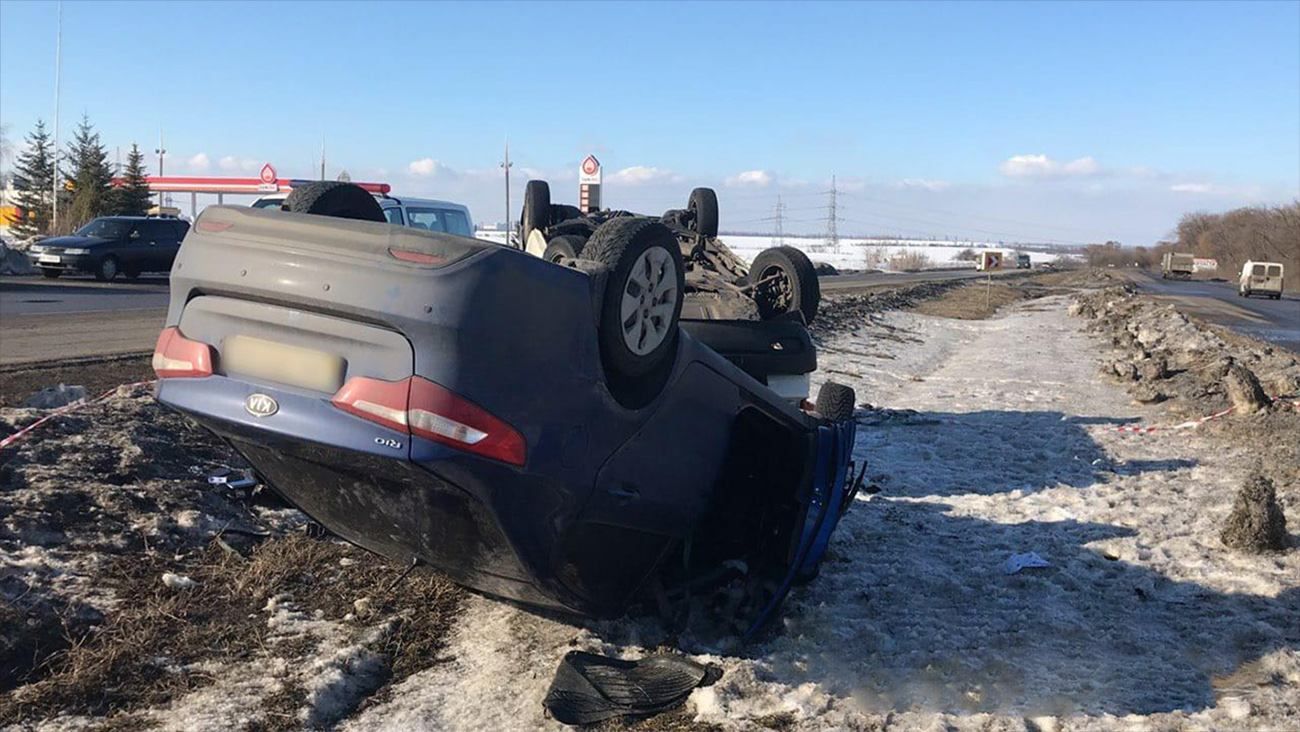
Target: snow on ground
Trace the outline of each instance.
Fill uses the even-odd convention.
[[[932,268],[963,266],[974,267],[974,263],[956,260],[957,255],[965,249],[1000,251],[1009,256],[1021,251],[1014,246],[988,242],[956,242],[945,240],[908,240],[847,238],[841,239],[838,249],[830,246],[824,237],[786,236],[779,240],[771,236],[735,235],[723,233],[719,238],[748,264],[764,249],[782,244],[795,247],[803,251],[815,262],[825,262],[839,269],[888,269],[890,258],[902,253],[918,253],[928,257]],[[1024,251],[1034,264],[1057,261],[1066,255],[1052,252]],[[481,230],[475,233],[477,238],[500,244],[505,243],[505,232]]]
[[[974,267],[974,263],[958,261],[956,256],[965,249],[1000,251],[1008,257],[1022,251],[1012,245],[984,242],[954,242],[943,240],[909,240],[842,238],[838,247],[831,247],[823,237],[797,237],[787,236],[780,240],[770,236],[722,235],[721,239],[739,256],[749,263],[763,250],[782,243],[801,249],[815,262],[825,262],[839,269],[889,269],[889,260],[899,254],[912,253],[924,255],[930,260],[928,267],[935,268],[962,266]],[[1025,251],[1034,264],[1057,261],[1061,254]]]
[[[693,693],[690,703],[697,720],[739,730],[775,713],[802,729],[851,729],[893,724],[905,729],[1164,729],[1295,729],[1300,720],[1300,552],[1260,557],[1230,554],[1217,542],[1218,529],[1251,458],[1245,449],[1212,444],[1196,432],[1131,435],[1113,429],[1123,421],[1163,422],[1160,408],[1135,406],[1121,390],[1096,376],[1101,346],[1066,316],[1062,297],[1021,304],[995,320],[960,321],[891,312],[822,350],[820,378],[845,381],[881,410],[866,413],[855,451],[882,492],[861,498],[841,524],[820,578],[792,596],[784,608],[784,632],[745,653],[697,655],[726,667],[720,683]],[[464,611],[446,655],[455,660],[406,679],[389,699],[348,722],[348,729],[538,729],[556,726],[542,716],[540,703],[558,659],[572,646],[635,657],[660,640],[644,622],[624,621],[580,628],[479,598]],[[1012,553],[1041,554],[1052,566],[1006,576],[1000,567]]]

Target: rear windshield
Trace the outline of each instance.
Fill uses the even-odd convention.
[[[472,236],[468,218],[463,212],[457,210],[415,207],[406,206],[409,227],[438,232],[443,232],[463,236]]]
[[[1265,265],[1257,264],[1253,265],[1252,272],[1252,276],[1261,277],[1266,276],[1266,270]]]
[[[1282,277],[1282,265],[1272,265],[1268,267],[1268,277]]]

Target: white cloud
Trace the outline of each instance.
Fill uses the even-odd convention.
[[[453,171],[439,161],[429,157],[425,157],[411,162],[408,166],[408,172],[413,175],[426,177],[431,176],[441,176],[453,174]]]
[[[229,172],[256,172],[260,170],[262,164],[255,160],[247,158],[241,158],[234,156],[227,155],[219,159],[217,164],[220,169]]]
[[[1205,183],[1178,183],[1170,186],[1169,191],[1185,193],[1195,193],[1199,194],[1210,193],[1213,189],[1212,185]]]
[[[675,179],[674,174],[668,170],[647,166],[632,166],[620,170],[611,175],[611,181],[628,185],[639,185],[662,181],[669,181]]]
[[[894,188],[919,189],[935,192],[946,190],[952,186],[948,181],[916,178],[907,178],[901,180],[894,184]]]
[[[1065,174],[1085,176],[1094,175],[1100,172],[1100,167],[1096,160],[1090,156],[1085,156],[1066,163],[1062,169]]]
[[[1093,157],[1087,156],[1063,163],[1043,154],[1022,154],[1012,156],[999,165],[999,170],[1004,176],[1016,178],[1044,178],[1093,176],[1101,173],[1101,167]]]
[[[768,171],[762,170],[750,170],[741,172],[725,179],[725,185],[731,187],[765,187],[771,184],[773,177]]]
[[[207,171],[210,167],[210,159],[206,153],[201,152],[192,156],[186,160],[186,165],[188,169],[195,171]]]

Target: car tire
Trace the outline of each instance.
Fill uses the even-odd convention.
[[[703,236],[711,238],[718,236],[719,226],[719,217],[717,197],[714,189],[702,187],[693,189],[688,200],[688,211],[693,215],[690,229]]]
[[[62,274],[61,270],[52,269],[48,268],[42,268],[41,271],[42,276],[49,279],[55,279],[59,278]]]
[[[338,181],[317,181],[295,187],[281,206],[282,210],[294,213],[310,214],[376,222],[387,222],[382,209],[371,194],[355,184]]]
[[[119,266],[116,258],[110,255],[105,257],[100,260],[95,270],[94,275],[95,279],[102,282],[112,281],[119,273]]]
[[[580,257],[586,242],[578,237],[567,235],[561,235],[550,240],[542,257],[549,262],[558,263],[563,259],[574,259]]]
[[[749,280],[754,289],[753,297],[757,303],[762,319],[768,320],[796,310],[802,313],[805,323],[811,323],[816,316],[821,297],[819,281],[813,264],[801,250],[788,246],[780,246],[762,251],[755,259],[749,271]]]
[[[550,191],[548,182],[540,180],[531,180],[526,183],[520,221],[521,228],[520,235],[521,249],[525,246],[532,231],[537,230],[544,230],[551,225],[551,214]]]
[[[600,351],[608,374],[616,380],[636,379],[649,376],[672,362],[678,340],[678,326],[686,283],[684,265],[676,238],[668,228],[653,219],[622,216],[600,226],[584,248],[583,256],[608,268],[599,324]]]
[[[824,419],[835,422],[840,422],[852,419],[856,405],[856,396],[853,388],[834,382],[826,382],[820,387],[815,404],[815,410]]]

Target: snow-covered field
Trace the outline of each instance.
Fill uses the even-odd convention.
[[[929,259],[928,268],[941,268],[958,266],[975,267],[973,262],[957,260],[957,255],[966,249],[1000,251],[1008,257],[1022,251],[1010,246],[1000,246],[995,243],[981,242],[952,242],[940,240],[841,239],[838,249],[830,247],[824,237],[807,237],[787,236],[782,239],[768,236],[738,235],[722,234],[719,238],[748,264],[764,249],[782,244],[803,250],[814,262],[828,263],[838,269],[873,269],[890,270],[890,260],[900,254],[911,253],[923,255]],[[1026,251],[1034,264],[1069,259],[1071,255],[1052,253]],[[500,244],[505,242],[504,231],[476,231],[476,237]]]
[[[919,254],[929,258],[928,268],[960,266],[974,267],[974,263],[957,260],[957,255],[966,249],[1000,251],[1008,258],[1021,251],[1009,246],[1001,246],[992,243],[972,242],[953,243],[944,241],[865,239],[841,239],[838,248],[831,248],[823,237],[785,237],[780,241],[773,237],[755,236],[723,235],[722,240],[748,263],[763,250],[781,243],[801,249],[815,262],[825,262],[839,269],[891,269],[890,260],[901,254]],[[1034,264],[1057,261],[1060,254],[1039,252],[1023,252],[1029,255]]]

